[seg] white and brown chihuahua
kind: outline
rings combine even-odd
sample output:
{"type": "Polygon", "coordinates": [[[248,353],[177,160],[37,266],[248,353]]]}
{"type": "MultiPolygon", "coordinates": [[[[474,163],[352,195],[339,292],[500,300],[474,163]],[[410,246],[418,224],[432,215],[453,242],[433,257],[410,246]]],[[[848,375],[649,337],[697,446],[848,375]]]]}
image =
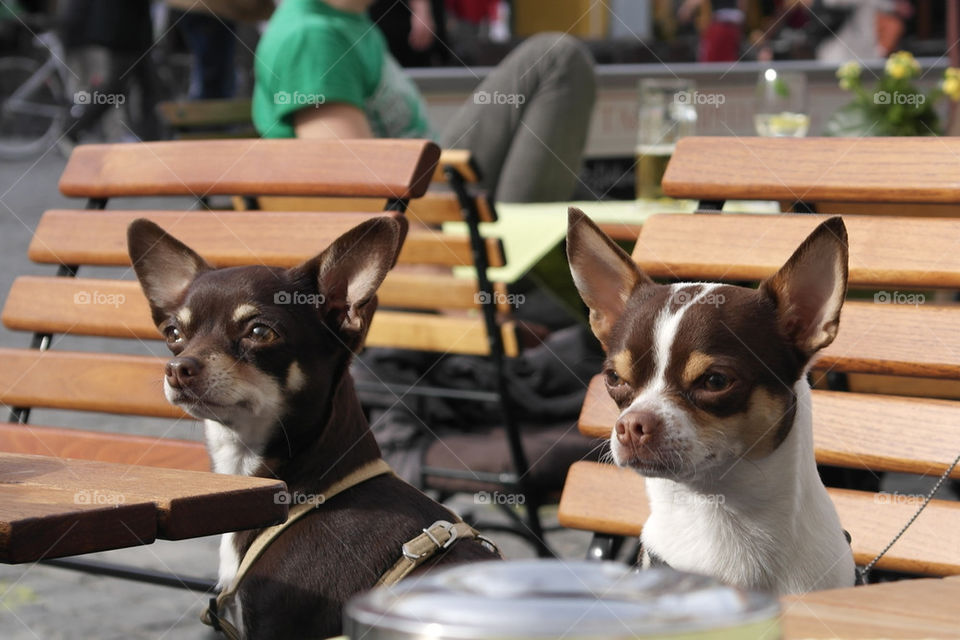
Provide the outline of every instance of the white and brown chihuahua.
{"type": "Polygon", "coordinates": [[[664,563],[674,568],[713,575],[731,584],[783,594],[854,585],[855,569],[852,552],[833,505],[819,477],[814,457],[810,388],[806,376],[815,354],[835,339],[846,289],[848,256],[846,230],[841,217],[829,218],[813,231],[777,273],[761,283],[758,289],[711,283],[656,284],[580,210],[570,208],[567,251],[574,282],[590,312],[590,325],[608,355],[603,373],[608,391],[621,410],[610,439],[613,461],[645,476],[651,512],[641,534],[643,567],[664,563]]]}
{"type": "MultiPolygon", "coordinates": [[[[130,256],[157,325],[174,355],[167,363],[163,389],[168,400],[204,422],[207,445],[215,472],[277,478],[285,481],[291,496],[319,496],[337,481],[381,456],[364,416],[348,370],[353,355],[362,347],[376,304],[376,290],[395,261],[406,229],[404,220],[378,216],[345,233],[319,255],[291,269],[256,266],[214,269],[192,250],[148,220],[135,220],[127,231],[130,256]]],[[[244,638],[331,637],[341,633],[341,604],[352,595],[371,588],[398,559],[402,545],[438,520],[455,522],[455,515],[391,473],[369,479],[318,505],[310,517],[299,519],[280,534],[253,565],[227,614],[244,638]]],[[[220,549],[219,588],[231,585],[242,557],[260,531],[244,531],[223,536],[220,549]]],[[[463,538],[430,561],[429,565],[500,557],[478,540],[463,538]]]]}

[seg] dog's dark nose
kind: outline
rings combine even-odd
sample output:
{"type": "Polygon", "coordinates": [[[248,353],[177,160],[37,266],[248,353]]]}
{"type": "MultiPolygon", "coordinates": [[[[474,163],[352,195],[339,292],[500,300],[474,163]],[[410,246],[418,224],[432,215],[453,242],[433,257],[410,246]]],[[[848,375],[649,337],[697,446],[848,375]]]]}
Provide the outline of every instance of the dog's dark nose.
{"type": "Polygon", "coordinates": [[[183,387],[189,383],[191,378],[196,377],[202,370],[203,366],[200,360],[190,357],[177,357],[168,361],[165,368],[165,372],[167,381],[170,386],[178,389],[183,387]]]}
{"type": "Polygon", "coordinates": [[[637,411],[631,411],[621,416],[616,423],[615,430],[618,441],[625,445],[632,443],[634,445],[646,444],[662,430],[662,421],[658,415],[648,410],[641,410],[637,411]]]}

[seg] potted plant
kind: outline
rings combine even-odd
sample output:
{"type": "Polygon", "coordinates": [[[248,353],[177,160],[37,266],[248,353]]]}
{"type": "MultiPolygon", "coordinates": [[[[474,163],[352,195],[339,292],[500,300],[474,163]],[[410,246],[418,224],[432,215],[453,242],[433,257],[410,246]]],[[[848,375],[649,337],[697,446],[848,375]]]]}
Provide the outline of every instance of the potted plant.
{"type": "Polygon", "coordinates": [[[910,52],[901,51],[893,54],[887,59],[883,75],[872,89],[865,88],[861,81],[862,67],[856,62],[849,62],[840,67],[836,73],[841,89],[853,92],[853,100],[834,114],[825,127],[825,136],[920,136],[941,135],[943,131],[939,115],[935,107],[937,102],[945,96],[954,101],[960,100],[960,69],[948,68],[938,86],[925,93],[916,87],[912,80],[920,74],[920,66],[910,52]]]}

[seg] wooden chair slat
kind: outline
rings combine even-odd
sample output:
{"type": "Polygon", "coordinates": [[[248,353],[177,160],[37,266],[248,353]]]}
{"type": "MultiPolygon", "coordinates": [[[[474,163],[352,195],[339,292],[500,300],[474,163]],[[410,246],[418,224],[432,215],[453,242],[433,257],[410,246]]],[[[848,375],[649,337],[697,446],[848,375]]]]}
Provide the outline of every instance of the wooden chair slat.
{"type": "MultiPolygon", "coordinates": [[[[802,215],[667,215],[655,215],[648,219],[633,251],[633,259],[653,277],[692,280],[758,280],[772,275],[786,260],[806,237],[826,216],[802,215]],[[696,238],[696,249],[691,251],[691,238],[696,238]]],[[[872,287],[888,286],[960,288],[960,252],[956,251],[955,242],[960,235],[960,219],[925,219],[920,226],[914,218],[844,216],[850,243],[849,279],[851,286],[872,287]]]]}
{"type": "MultiPolygon", "coordinates": [[[[387,202],[386,198],[317,197],[287,196],[260,196],[255,199],[260,211],[307,212],[338,212],[349,211],[356,212],[383,213],[387,202]]],[[[248,210],[241,198],[242,207],[238,210],[248,210]]]]}
{"type": "Polygon", "coordinates": [[[231,125],[249,125],[252,130],[251,99],[215,99],[164,101],[157,105],[157,109],[162,119],[175,129],[205,127],[213,127],[231,125]]]}
{"type": "Polygon", "coordinates": [[[701,199],[751,199],[796,201],[960,203],[960,182],[956,177],[960,164],[960,141],[949,138],[902,137],[840,138],[688,137],[679,141],[663,178],[663,191],[671,197],[701,199]]]}
{"type": "Polygon", "coordinates": [[[184,418],[186,414],[166,401],[162,391],[163,369],[167,358],[114,354],[55,351],[35,351],[1,348],[0,359],[4,364],[0,369],[0,403],[13,407],[37,407],[173,418],[184,418]]]}
{"type": "MultiPolygon", "coordinates": [[[[908,398],[857,393],[814,390],[812,394],[815,450],[817,462],[847,467],[921,474],[939,474],[944,472],[960,449],[960,431],[956,427],[956,417],[960,402],[923,398],[908,398]]],[[[619,414],[619,410],[606,391],[602,377],[598,375],[591,380],[579,421],[579,431],[591,437],[608,438],[619,414]]],[[[951,474],[955,478],[960,478],[960,467],[951,474]]]]}
{"type": "MultiPolygon", "coordinates": [[[[477,281],[472,278],[463,278],[440,274],[430,274],[411,272],[406,272],[401,269],[395,269],[390,272],[378,291],[379,308],[436,309],[461,310],[475,309],[479,307],[477,300],[477,281]]],[[[506,294],[506,286],[502,283],[496,283],[495,288],[502,293],[506,294]]]]}
{"type": "MultiPolygon", "coordinates": [[[[445,352],[472,355],[489,355],[489,346],[483,321],[478,317],[466,317],[409,313],[381,310],[375,315],[366,342],[366,346],[445,352]]],[[[515,335],[515,326],[511,321],[502,325],[505,353],[510,357],[518,354],[518,346],[515,335]]]]}
{"type": "Polygon", "coordinates": [[[440,155],[440,159],[434,173],[433,180],[437,182],[445,182],[446,178],[443,172],[444,167],[448,166],[456,169],[467,183],[477,183],[479,179],[478,171],[471,154],[470,150],[458,149],[443,149],[440,155]]]}
{"type": "Polygon", "coordinates": [[[815,367],[842,372],[855,372],[927,377],[960,380],[960,306],[935,306],[931,304],[880,304],[872,302],[847,300],[841,313],[840,329],[834,342],[823,351],[815,367]]]}
{"type": "MultiPolygon", "coordinates": [[[[42,333],[98,336],[152,340],[160,338],[152,319],[147,302],[136,281],[32,276],[23,276],[14,281],[3,309],[2,322],[8,329],[42,333]]],[[[392,271],[378,292],[380,308],[433,309],[439,308],[464,310],[478,308],[475,280],[450,276],[392,271]]],[[[497,289],[506,292],[502,285],[497,289]]]]}
{"type": "MultiPolygon", "coordinates": [[[[53,264],[124,266],[129,264],[126,243],[126,227],[136,218],[149,218],[177,237],[189,239],[190,245],[212,264],[219,267],[258,264],[287,267],[293,266],[320,252],[343,233],[374,215],[367,213],[324,213],[321,218],[314,212],[227,212],[220,214],[208,212],[141,211],[95,211],[51,210],[43,215],[31,242],[28,255],[35,262],[53,264]]],[[[430,230],[411,230],[407,236],[398,262],[430,263],[442,266],[468,266],[473,264],[468,236],[440,234],[430,230]]],[[[490,238],[486,241],[491,264],[501,266],[505,259],[500,239],[490,238]]]]}
{"type": "Polygon", "coordinates": [[[52,456],[57,458],[80,459],[126,464],[210,472],[209,457],[202,442],[161,437],[157,438],[139,435],[10,423],[0,423],[0,451],[52,456]]]}
{"type": "MultiPolygon", "coordinates": [[[[624,471],[613,466],[582,461],[570,466],[557,517],[562,526],[624,536],[638,537],[649,511],[643,478],[631,470],[624,471]]],[[[877,565],[878,568],[935,575],[960,575],[960,503],[934,499],[904,536],[877,565]]],[[[916,509],[917,501],[891,500],[883,502],[884,494],[838,489],[828,489],[844,527],[851,533],[855,560],[862,565],[871,560],[899,530],[916,509]]]]}
{"type": "Polygon", "coordinates": [[[156,507],[152,502],[145,500],[120,504],[77,504],[76,491],[33,488],[25,499],[22,487],[0,484],[0,520],[8,524],[0,533],[0,562],[7,563],[35,562],[39,560],[149,544],[156,539],[157,527],[156,507]]]}
{"type": "MultiPolygon", "coordinates": [[[[263,196],[257,198],[259,209],[265,211],[306,211],[315,212],[360,211],[374,213],[383,211],[387,202],[384,198],[326,198],[263,196]]],[[[463,222],[459,202],[453,193],[436,193],[428,192],[422,197],[410,201],[405,214],[411,222],[417,222],[428,225],[437,225],[447,222],[463,222]]],[[[495,212],[486,197],[478,196],[476,200],[480,222],[492,222],[496,220],[495,212]]]]}
{"type": "Polygon", "coordinates": [[[432,178],[441,151],[433,142],[420,140],[346,140],[239,139],[191,141],[151,142],[135,144],[82,145],[74,150],[60,179],[60,191],[68,197],[103,198],[126,196],[288,195],[414,198],[422,196],[432,178]]]}
{"type": "Polygon", "coordinates": [[[649,503],[646,497],[644,481],[635,471],[591,462],[582,461],[575,463],[569,468],[559,505],[558,516],[560,525],[568,528],[586,530],[617,536],[636,537],[640,535],[642,525],[650,515],[649,503]],[[622,500],[612,499],[611,489],[615,487],[618,494],[622,493],[622,500]]]}
{"type": "Polygon", "coordinates": [[[23,276],[14,281],[7,298],[2,315],[2,322],[8,329],[50,334],[64,334],[146,339],[157,339],[161,337],[153,322],[148,305],[137,281],[29,276],[23,276]]]}
{"type": "Polygon", "coordinates": [[[45,456],[7,454],[4,458],[6,465],[20,464],[33,473],[18,479],[23,486],[41,482],[44,488],[60,489],[82,497],[85,490],[90,493],[91,502],[98,500],[95,490],[107,497],[114,496],[121,502],[148,502],[155,506],[157,513],[157,537],[174,540],[201,536],[218,531],[224,520],[230,521],[236,529],[244,529],[263,521],[263,515],[272,515],[280,522],[287,516],[287,504],[274,498],[278,492],[286,490],[284,483],[275,479],[207,473],[84,460],[66,460],[45,456]]]}

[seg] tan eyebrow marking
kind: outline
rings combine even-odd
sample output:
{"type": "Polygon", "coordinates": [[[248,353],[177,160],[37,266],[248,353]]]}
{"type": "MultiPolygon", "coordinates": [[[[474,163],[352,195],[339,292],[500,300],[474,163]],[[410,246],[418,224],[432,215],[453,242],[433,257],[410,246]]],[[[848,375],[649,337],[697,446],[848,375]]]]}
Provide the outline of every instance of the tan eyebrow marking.
{"type": "Polygon", "coordinates": [[[190,309],[186,307],[184,307],[176,314],[176,318],[181,327],[186,328],[190,325],[192,318],[192,313],[190,309]]]}
{"type": "Polygon", "coordinates": [[[258,310],[253,304],[242,304],[235,309],[232,318],[235,323],[239,323],[253,315],[258,314],[258,310]]]}
{"type": "Polygon", "coordinates": [[[633,360],[632,355],[629,350],[624,350],[612,356],[611,361],[615,370],[621,379],[632,384],[633,374],[633,360]]]}
{"type": "Polygon", "coordinates": [[[698,351],[692,351],[688,358],[682,376],[682,381],[684,386],[688,386],[705,373],[714,363],[715,359],[705,353],[698,351]]]}

